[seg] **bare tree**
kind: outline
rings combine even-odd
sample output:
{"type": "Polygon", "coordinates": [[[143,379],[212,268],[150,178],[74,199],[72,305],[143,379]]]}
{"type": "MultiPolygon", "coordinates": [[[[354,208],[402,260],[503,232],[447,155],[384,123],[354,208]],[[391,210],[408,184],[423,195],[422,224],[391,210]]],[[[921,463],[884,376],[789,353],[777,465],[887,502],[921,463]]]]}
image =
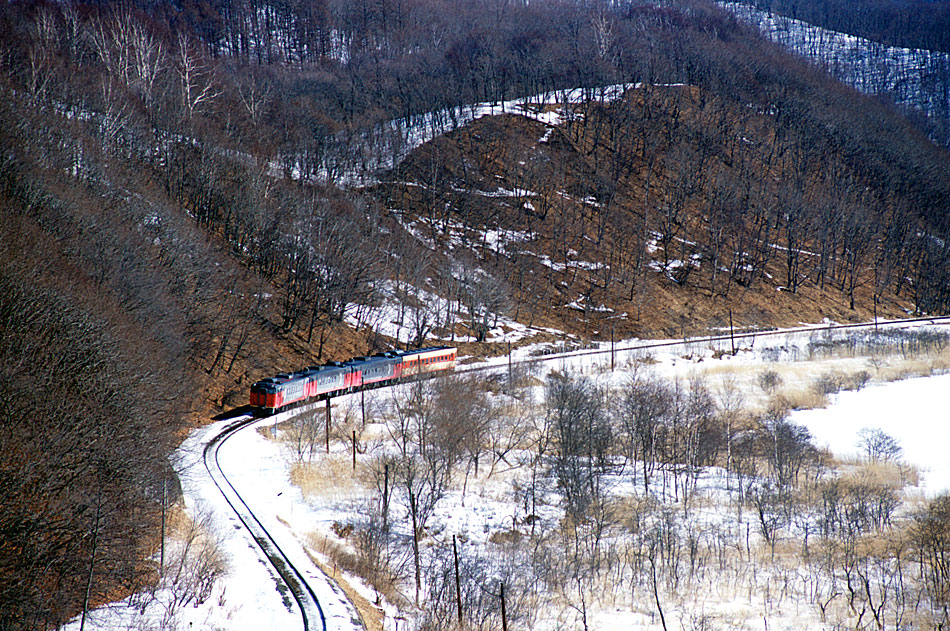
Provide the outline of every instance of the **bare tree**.
{"type": "Polygon", "coordinates": [[[932,500],[914,515],[912,530],[912,540],[915,554],[919,563],[926,594],[931,623],[937,627],[950,623],[950,496],[942,495],[932,500]]]}
{"type": "Polygon", "coordinates": [[[441,379],[437,388],[436,401],[438,431],[444,434],[447,442],[457,444],[467,460],[464,489],[467,485],[469,470],[477,479],[480,459],[488,447],[496,416],[494,405],[486,392],[487,384],[481,382],[474,376],[458,377],[441,379]]]}
{"type": "Polygon", "coordinates": [[[322,408],[316,408],[313,410],[296,415],[291,419],[289,427],[282,431],[282,439],[288,450],[296,462],[310,462],[324,437],[325,431],[324,412],[322,408]]]}
{"type": "Polygon", "coordinates": [[[764,392],[769,395],[774,395],[777,389],[782,385],[783,381],[782,377],[774,370],[769,369],[764,371],[757,376],[757,383],[764,392]]]}
{"type": "Polygon", "coordinates": [[[567,514],[578,523],[585,520],[597,506],[603,503],[606,491],[604,477],[612,468],[609,455],[613,433],[605,414],[603,395],[593,383],[586,379],[576,381],[555,376],[550,378],[546,386],[546,405],[556,437],[552,468],[565,501],[567,514]]]}
{"type": "Polygon", "coordinates": [[[657,378],[651,377],[634,377],[625,387],[619,403],[619,414],[626,454],[629,461],[634,462],[639,461],[642,471],[643,494],[649,494],[651,478],[660,456],[664,427],[668,425],[674,408],[674,392],[657,378]]]}
{"type": "Polygon", "coordinates": [[[133,13],[131,9],[123,9],[107,20],[96,24],[91,28],[91,38],[97,54],[109,76],[113,77],[142,98],[147,109],[151,110],[154,106],[160,77],[167,65],[167,52],[165,44],[144,25],[133,13]]]}
{"type": "MultiPolygon", "coordinates": [[[[181,106],[186,119],[190,120],[208,106],[221,92],[215,85],[212,74],[206,61],[201,58],[196,48],[184,33],[179,32],[177,36],[177,48],[175,58],[175,69],[179,79],[179,90],[181,106]]],[[[252,107],[256,112],[260,106],[256,101],[252,101],[252,107]]]]}
{"type": "Polygon", "coordinates": [[[899,460],[901,455],[902,449],[897,440],[887,434],[880,429],[862,428],[858,433],[858,437],[857,445],[868,459],[872,461],[880,461],[889,462],[899,460]]]}
{"type": "Polygon", "coordinates": [[[485,340],[490,329],[497,324],[497,319],[507,311],[509,304],[508,289],[502,281],[478,267],[464,267],[461,280],[465,304],[469,312],[470,326],[478,342],[485,340]]]}
{"type": "Polygon", "coordinates": [[[804,427],[787,421],[788,409],[779,401],[771,406],[769,410],[761,421],[764,456],[770,467],[770,473],[777,489],[786,494],[798,480],[799,476],[806,464],[817,461],[817,452],[811,442],[811,433],[804,427]]]}

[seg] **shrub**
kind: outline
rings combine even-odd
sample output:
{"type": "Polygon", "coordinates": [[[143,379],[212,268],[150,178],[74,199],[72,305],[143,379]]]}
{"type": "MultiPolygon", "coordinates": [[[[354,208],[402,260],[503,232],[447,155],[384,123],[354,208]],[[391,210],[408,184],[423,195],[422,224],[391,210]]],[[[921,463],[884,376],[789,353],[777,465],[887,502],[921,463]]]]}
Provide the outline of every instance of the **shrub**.
{"type": "Polygon", "coordinates": [[[844,379],[843,375],[837,371],[831,371],[823,374],[814,381],[813,386],[814,391],[821,395],[837,394],[843,389],[844,379]]]}
{"type": "Polygon", "coordinates": [[[864,388],[870,380],[871,376],[869,372],[865,370],[862,370],[854,373],[850,376],[846,385],[846,389],[858,391],[864,388]]]}
{"type": "Polygon", "coordinates": [[[774,394],[777,389],[782,385],[783,381],[782,377],[775,371],[770,369],[759,374],[757,381],[760,388],[765,392],[770,395],[774,394]]]}

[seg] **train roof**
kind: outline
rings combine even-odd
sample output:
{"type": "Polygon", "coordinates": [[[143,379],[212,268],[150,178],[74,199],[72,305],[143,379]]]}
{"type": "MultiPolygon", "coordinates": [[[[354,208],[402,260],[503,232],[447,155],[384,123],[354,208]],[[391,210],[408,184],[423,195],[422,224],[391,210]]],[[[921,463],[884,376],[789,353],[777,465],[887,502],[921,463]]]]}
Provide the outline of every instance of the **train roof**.
{"type": "Polygon", "coordinates": [[[355,357],[344,362],[333,361],[322,365],[313,365],[297,371],[280,373],[275,376],[258,381],[252,384],[252,388],[268,386],[273,387],[300,379],[310,379],[320,374],[325,374],[329,372],[339,372],[350,368],[382,362],[388,362],[409,356],[443,350],[455,350],[455,347],[445,346],[436,346],[411,350],[400,350],[396,349],[385,351],[369,356],[363,356],[355,357]]]}
{"type": "Polygon", "coordinates": [[[399,351],[404,355],[408,355],[425,353],[443,350],[456,350],[456,347],[446,346],[438,346],[434,347],[429,347],[418,349],[406,351],[399,351]]]}
{"type": "Polygon", "coordinates": [[[306,369],[307,374],[313,375],[314,374],[333,372],[339,372],[347,368],[343,365],[329,364],[327,365],[323,365],[311,366],[306,369]]]}
{"type": "Polygon", "coordinates": [[[345,366],[364,366],[370,364],[387,362],[386,363],[392,362],[399,357],[389,357],[382,355],[375,355],[373,356],[362,356],[353,358],[344,363],[345,366]]]}

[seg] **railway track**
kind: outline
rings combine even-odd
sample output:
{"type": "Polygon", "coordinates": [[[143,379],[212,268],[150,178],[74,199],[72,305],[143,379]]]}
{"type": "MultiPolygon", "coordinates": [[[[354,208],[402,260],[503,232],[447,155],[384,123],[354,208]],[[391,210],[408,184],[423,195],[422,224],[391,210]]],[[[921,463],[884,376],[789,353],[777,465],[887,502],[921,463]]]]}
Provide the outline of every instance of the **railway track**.
{"type": "MultiPolygon", "coordinates": [[[[251,426],[260,420],[248,414],[236,418],[205,444],[203,452],[204,463],[212,480],[240,521],[272,565],[299,608],[305,631],[327,630],[327,620],[317,594],[272,535],[264,526],[222,470],[218,458],[219,451],[226,441],[238,432],[251,426]]],[[[874,323],[845,324],[729,334],[652,342],[601,349],[573,351],[520,359],[511,364],[532,364],[578,357],[624,353],[689,344],[701,344],[769,337],[798,333],[872,328],[899,328],[917,324],[950,322],[950,316],[928,318],[916,318],[874,323]]],[[[506,370],[509,363],[486,366],[461,367],[454,371],[466,373],[506,370]]],[[[387,387],[392,384],[382,384],[377,387],[387,387]]],[[[435,374],[431,378],[445,375],[435,374]]]]}
{"type": "Polygon", "coordinates": [[[303,620],[304,631],[323,631],[327,630],[326,617],[316,594],[302,573],[293,563],[271,534],[260,521],[222,470],[218,458],[219,451],[223,444],[236,433],[260,421],[249,414],[236,419],[206,443],[203,452],[203,460],[210,477],[245,528],[250,534],[281,579],[288,592],[297,604],[303,620]]]}
{"type": "MultiPolygon", "coordinates": [[[[585,356],[618,354],[680,345],[699,344],[728,341],[736,341],[800,333],[875,328],[879,329],[908,327],[917,324],[927,324],[950,323],[950,316],[936,316],[887,321],[846,324],[836,324],[824,326],[807,326],[783,329],[738,333],[667,340],[659,342],[649,342],[603,349],[590,349],[569,351],[520,359],[512,362],[513,365],[524,364],[533,364],[585,356]]],[[[487,365],[456,368],[455,372],[485,372],[507,369],[508,364],[487,365]]]]}

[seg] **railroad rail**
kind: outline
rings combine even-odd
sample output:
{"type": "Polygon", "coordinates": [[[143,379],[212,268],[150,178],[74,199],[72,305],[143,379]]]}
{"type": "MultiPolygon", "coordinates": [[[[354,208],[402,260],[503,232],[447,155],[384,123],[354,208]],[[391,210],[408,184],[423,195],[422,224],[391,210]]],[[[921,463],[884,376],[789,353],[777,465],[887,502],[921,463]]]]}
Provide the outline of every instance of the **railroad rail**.
{"type": "Polygon", "coordinates": [[[302,616],[304,631],[327,631],[326,618],[317,596],[299,569],[295,566],[256,516],[224,473],[218,460],[219,449],[233,435],[259,421],[251,415],[239,417],[205,444],[203,454],[204,463],[212,480],[245,528],[250,534],[274,568],[298,606],[302,616]]]}
{"type": "MultiPolygon", "coordinates": [[[[526,364],[535,364],[544,362],[596,355],[606,355],[682,345],[741,340],[801,333],[844,330],[848,329],[895,328],[917,324],[927,324],[950,323],[950,316],[934,316],[885,321],[798,327],[791,328],[695,337],[689,337],[608,348],[585,349],[555,353],[513,360],[511,365],[526,364]]],[[[507,369],[508,364],[495,364],[486,366],[468,366],[456,367],[455,373],[484,372],[507,369]]],[[[436,377],[446,375],[432,375],[436,377]]]]}

